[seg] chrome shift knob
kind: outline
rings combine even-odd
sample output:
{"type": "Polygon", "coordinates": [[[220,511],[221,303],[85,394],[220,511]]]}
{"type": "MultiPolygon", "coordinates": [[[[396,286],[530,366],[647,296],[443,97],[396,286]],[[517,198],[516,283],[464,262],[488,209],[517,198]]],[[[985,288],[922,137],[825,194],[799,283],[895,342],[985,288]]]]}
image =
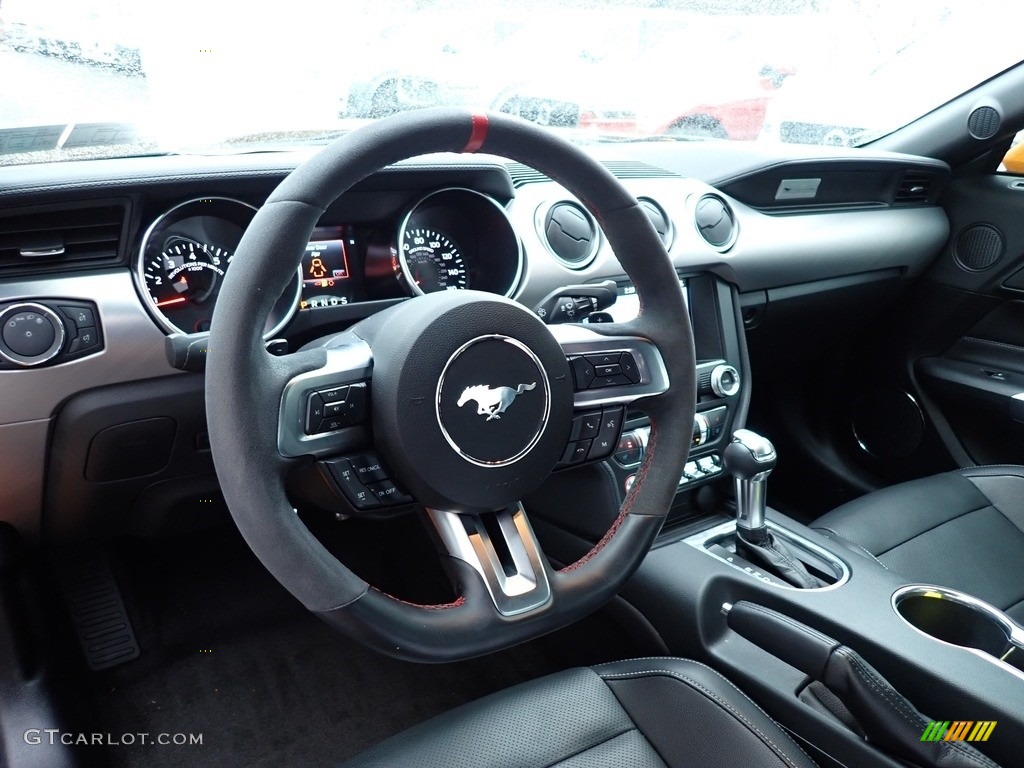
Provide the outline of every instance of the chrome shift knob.
{"type": "Polygon", "coordinates": [[[737,511],[737,527],[745,534],[753,533],[753,538],[760,538],[766,528],[765,516],[767,479],[777,462],[777,454],[771,442],[762,436],[749,430],[739,429],[734,432],[732,441],[723,451],[723,467],[734,477],[737,511]]]}

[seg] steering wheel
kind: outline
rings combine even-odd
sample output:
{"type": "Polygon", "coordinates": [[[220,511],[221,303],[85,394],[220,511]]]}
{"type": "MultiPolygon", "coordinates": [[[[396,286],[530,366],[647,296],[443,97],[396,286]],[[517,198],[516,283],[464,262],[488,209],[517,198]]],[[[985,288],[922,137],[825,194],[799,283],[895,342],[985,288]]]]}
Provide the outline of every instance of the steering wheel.
{"type": "Polygon", "coordinates": [[[395,115],[346,134],[287,176],[258,211],[239,244],[213,315],[206,374],[206,404],[211,447],[223,495],[241,534],[268,570],[306,607],[357,640],[392,656],[421,661],[446,661],[479,656],[538,636],[577,620],[608,601],[640,564],[664,522],[691,442],[696,393],[693,336],[678,276],[659,237],[635,200],[602,165],[551,132],[509,116],[438,107],[395,115]],[[370,173],[407,158],[437,152],[475,152],[482,149],[535,167],[568,188],[594,214],[641,300],[641,313],[627,324],[548,326],[524,306],[504,298],[470,290],[434,293],[409,299],[288,356],[269,355],[262,337],[265,318],[295,272],[315,225],[332,202],[370,173]],[[367,584],[330,553],[302,523],[285,491],[288,473],[314,459],[323,463],[373,444],[397,480],[424,508],[457,599],[441,606],[407,603],[367,584]],[[609,531],[583,558],[556,570],[543,554],[519,500],[540,487],[562,458],[571,436],[574,412],[604,413],[635,401],[652,420],[645,459],[609,531]],[[369,423],[320,434],[306,435],[306,412],[313,393],[362,382],[368,395],[369,423]],[[570,357],[623,352],[632,354],[640,380],[591,390],[574,381],[570,357]]]}

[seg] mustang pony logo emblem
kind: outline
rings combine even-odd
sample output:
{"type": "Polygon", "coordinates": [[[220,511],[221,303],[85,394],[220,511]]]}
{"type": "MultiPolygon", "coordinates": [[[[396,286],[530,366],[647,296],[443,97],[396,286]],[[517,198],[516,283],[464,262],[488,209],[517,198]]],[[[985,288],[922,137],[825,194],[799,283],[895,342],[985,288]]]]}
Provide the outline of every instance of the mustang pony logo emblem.
{"type": "Polygon", "coordinates": [[[501,418],[501,416],[517,397],[525,391],[534,390],[536,382],[528,384],[520,384],[517,388],[505,387],[492,388],[488,385],[476,385],[467,387],[460,396],[457,404],[460,408],[471,400],[477,403],[477,413],[481,415],[487,415],[487,421],[501,418]]]}

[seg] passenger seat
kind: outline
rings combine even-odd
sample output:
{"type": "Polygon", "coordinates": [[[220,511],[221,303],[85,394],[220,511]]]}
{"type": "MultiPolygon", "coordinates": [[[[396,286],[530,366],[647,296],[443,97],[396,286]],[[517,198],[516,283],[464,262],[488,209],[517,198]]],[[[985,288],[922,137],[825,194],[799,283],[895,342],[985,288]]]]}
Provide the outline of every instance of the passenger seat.
{"type": "Polygon", "coordinates": [[[826,514],[815,522],[812,527],[834,538],[838,537],[871,555],[885,567],[915,583],[949,587],[973,595],[1002,610],[1019,623],[1024,623],[1024,467],[1007,465],[963,469],[904,483],[865,495],[826,514]]]}

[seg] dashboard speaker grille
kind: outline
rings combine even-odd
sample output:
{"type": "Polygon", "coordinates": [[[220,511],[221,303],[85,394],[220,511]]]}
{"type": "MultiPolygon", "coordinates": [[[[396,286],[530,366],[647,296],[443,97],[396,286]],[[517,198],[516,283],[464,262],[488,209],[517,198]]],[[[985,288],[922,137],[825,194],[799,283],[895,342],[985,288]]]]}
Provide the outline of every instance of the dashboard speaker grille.
{"type": "Polygon", "coordinates": [[[1005,244],[1001,231],[989,224],[975,224],[962,230],[957,237],[954,247],[954,258],[957,264],[964,270],[974,272],[984,271],[994,266],[1002,256],[1005,248],[1005,244]]]}
{"type": "Polygon", "coordinates": [[[983,106],[977,108],[970,113],[968,120],[968,129],[971,136],[977,139],[982,140],[992,138],[998,130],[1001,122],[1001,116],[997,109],[990,106],[983,106]]]}

